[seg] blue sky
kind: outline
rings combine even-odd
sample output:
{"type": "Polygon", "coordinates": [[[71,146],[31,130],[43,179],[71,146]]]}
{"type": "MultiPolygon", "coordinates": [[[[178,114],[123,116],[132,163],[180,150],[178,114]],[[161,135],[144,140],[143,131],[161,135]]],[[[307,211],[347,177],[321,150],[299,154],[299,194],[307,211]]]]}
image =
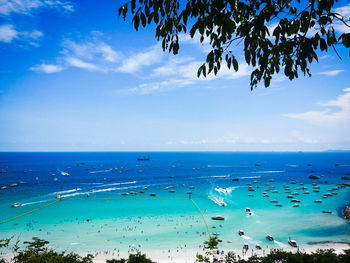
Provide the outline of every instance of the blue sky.
{"type": "MultiPolygon", "coordinates": [[[[302,77],[292,82],[281,76],[276,76],[269,88],[259,87],[251,92],[249,86],[250,68],[245,65],[239,47],[234,48],[241,68],[237,73],[224,69],[215,77],[196,79],[197,67],[205,60],[208,46],[186,36],[181,36],[180,54],[174,56],[163,52],[154,37],[154,26],[135,32],[129,20],[125,22],[117,16],[118,7],[125,1],[59,0],[0,0],[0,151],[320,151],[332,149],[350,150],[350,68],[349,51],[339,47],[341,61],[332,50],[326,54],[320,54],[320,62],[311,66],[312,77],[302,77]]],[[[346,1],[339,1],[336,10],[350,18],[350,4],[346,1]]],[[[338,32],[350,32],[339,23],[336,27],[338,32]]]]}

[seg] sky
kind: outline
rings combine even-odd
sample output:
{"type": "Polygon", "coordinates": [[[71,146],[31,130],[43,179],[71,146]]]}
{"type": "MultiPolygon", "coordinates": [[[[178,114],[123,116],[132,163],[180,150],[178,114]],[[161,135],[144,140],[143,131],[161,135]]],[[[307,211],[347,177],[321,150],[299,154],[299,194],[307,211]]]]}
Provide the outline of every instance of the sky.
{"type": "MultiPolygon", "coordinates": [[[[154,25],[135,31],[129,18],[125,21],[118,16],[118,7],[126,1],[104,0],[0,0],[0,151],[321,151],[350,149],[350,69],[349,50],[338,46],[341,61],[332,49],[327,53],[319,53],[319,62],[311,65],[312,78],[301,76],[292,82],[281,75],[275,76],[269,89],[260,85],[254,91],[250,90],[250,73],[252,69],[245,64],[243,55],[237,46],[233,48],[240,65],[238,73],[225,68],[216,76],[197,79],[197,69],[204,62],[209,48],[207,43],[201,44],[197,39],[181,34],[179,54],[175,56],[162,51],[160,43],[155,39],[154,25]]],[[[350,17],[350,2],[340,0],[334,8],[346,17],[350,17]]],[[[338,34],[350,30],[339,24],[335,26],[338,34]]]]}

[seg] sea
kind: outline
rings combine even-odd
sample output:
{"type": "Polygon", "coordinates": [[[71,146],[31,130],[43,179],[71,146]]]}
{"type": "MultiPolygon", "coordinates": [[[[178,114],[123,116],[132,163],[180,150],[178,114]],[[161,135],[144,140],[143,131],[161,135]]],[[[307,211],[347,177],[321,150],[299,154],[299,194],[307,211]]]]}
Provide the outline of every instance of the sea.
{"type": "Polygon", "coordinates": [[[280,248],[289,248],[288,239],[294,239],[300,247],[312,246],[320,242],[350,242],[350,222],[342,218],[341,209],[350,204],[350,180],[350,152],[324,152],[320,153],[290,152],[128,152],[57,152],[53,153],[0,153],[0,239],[12,237],[22,243],[36,237],[50,241],[50,247],[62,251],[72,251],[80,253],[97,253],[97,251],[130,252],[134,251],[167,253],[171,251],[177,253],[203,249],[203,243],[211,236],[218,236],[220,251],[241,250],[245,242],[253,249],[258,243],[263,249],[280,248]],[[216,216],[221,216],[225,220],[212,220],[216,216]],[[267,235],[273,236],[274,241],[267,240],[267,235]],[[17,202],[19,207],[12,207],[17,202]]]}

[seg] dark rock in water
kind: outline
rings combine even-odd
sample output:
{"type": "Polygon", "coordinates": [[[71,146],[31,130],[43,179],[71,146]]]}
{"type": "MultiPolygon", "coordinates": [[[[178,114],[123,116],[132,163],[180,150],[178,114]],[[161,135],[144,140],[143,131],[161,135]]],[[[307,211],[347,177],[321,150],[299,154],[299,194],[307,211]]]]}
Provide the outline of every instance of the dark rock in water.
{"type": "Polygon", "coordinates": [[[310,179],[320,179],[320,177],[315,175],[312,175],[312,174],[307,177],[310,179]]]}
{"type": "Polygon", "coordinates": [[[342,211],[342,215],[345,219],[350,220],[350,206],[346,206],[342,211]]]}

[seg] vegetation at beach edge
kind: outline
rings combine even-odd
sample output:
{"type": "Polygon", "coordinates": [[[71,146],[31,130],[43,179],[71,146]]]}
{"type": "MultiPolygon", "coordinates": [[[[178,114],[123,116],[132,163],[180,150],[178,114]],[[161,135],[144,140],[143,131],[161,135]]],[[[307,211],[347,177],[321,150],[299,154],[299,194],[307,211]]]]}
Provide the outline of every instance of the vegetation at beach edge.
{"type": "MultiPolygon", "coordinates": [[[[333,249],[319,250],[310,254],[299,252],[298,253],[286,252],[282,250],[272,250],[270,254],[262,257],[253,256],[245,260],[233,252],[229,252],[223,257],[222,261],[218,261],[215,257],[214,250],[217,249],[218,243],[217,237],[212,237],[204,243],[204,247],[206,250],[205,255],[197,254],[196,262],[201,262],[246,263],[275,263],[280,262],[289,263],[346,263],[350,262],[350,249],[344,250],[342,254],[336,254],[333,249]]],[[[12,252],[12,258],[6,258],[1,250],[0,252],[0,263],[79,263],[93,263],[94,256],[90,254],[82,256],[72,252],[68,253],[64,251],[62,252],[58,252],[46,246],[50,243],[48,241],[33,237],[31,241],[22,242],[26,246],[23,248],[19,248],[20,241],[16,241],[11,247],[10,245],[11,238],[0,240],[0,249],[6,249],[12,252]]],[[[128,259],[107,259],[105,263],[156,263],[138,251],[138,252],[129,255],[128,259]]]]}

